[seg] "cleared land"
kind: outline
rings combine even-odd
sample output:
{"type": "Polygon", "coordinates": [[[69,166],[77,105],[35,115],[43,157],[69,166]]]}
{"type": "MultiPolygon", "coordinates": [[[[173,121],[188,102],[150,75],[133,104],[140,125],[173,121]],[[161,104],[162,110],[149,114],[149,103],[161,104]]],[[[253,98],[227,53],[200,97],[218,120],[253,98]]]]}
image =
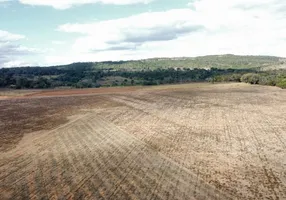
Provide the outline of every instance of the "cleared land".
{"type": "Polygon", "coordinates": [[[0,199],[151,199],[286,199],[286,91],[273,87],[254,86],[243,84],[188,84],[184,85],[112,89],[69,91],[52,91],[35,93],[31,96],[0,100],[0,142],[1,146],[0,161],[0,199]]]}

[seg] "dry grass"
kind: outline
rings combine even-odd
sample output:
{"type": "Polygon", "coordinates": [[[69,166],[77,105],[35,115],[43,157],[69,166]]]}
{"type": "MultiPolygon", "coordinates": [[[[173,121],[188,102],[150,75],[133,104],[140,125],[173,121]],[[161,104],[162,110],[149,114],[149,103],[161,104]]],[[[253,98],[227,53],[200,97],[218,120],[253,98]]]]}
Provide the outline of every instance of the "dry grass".
{"type": "Polygon", "coordinates": [[[1,119],[1,140],[2,151],[0,162],[0,199],[25,199],[29,198],[64,199],[220,199],[286,199],[286,176],[285,172],[286,162],[286,91],[272,87],[252,86],[244,84],[200,85],[189,85],[154,87],[126,91],[118,89],[114,92],[104,92],[86,96],[74,96],[16,99],[0,101],[1,119]],[[35,130],[40,130],[34,133],[24,134],[35,130]],[[75,116],[68,120],[69,115],[75,116]],[[9,105],[11,109],[4,109],[9,105]]]}

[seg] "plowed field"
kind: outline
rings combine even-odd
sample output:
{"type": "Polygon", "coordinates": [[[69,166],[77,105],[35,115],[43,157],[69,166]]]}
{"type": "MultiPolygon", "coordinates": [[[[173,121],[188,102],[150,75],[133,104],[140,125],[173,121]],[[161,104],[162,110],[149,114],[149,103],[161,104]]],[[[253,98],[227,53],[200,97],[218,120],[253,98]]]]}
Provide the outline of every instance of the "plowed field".
{"type": "Polygon", "coordinates": [[[0,100],[0,199],[171,199],[286,199],[286,91],[273,87],[254,86],[243,84],[188,84],[180,85],[136,88],[132,89],[92,90],[83,90],[75,94],[71,91],[40,93],[33,96],[0,100]]]}

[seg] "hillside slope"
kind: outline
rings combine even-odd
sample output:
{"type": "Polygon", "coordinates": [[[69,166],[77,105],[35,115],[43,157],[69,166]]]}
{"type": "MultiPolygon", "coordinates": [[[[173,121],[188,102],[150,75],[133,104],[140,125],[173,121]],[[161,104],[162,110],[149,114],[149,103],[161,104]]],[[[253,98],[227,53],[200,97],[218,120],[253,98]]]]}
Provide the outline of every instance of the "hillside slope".
{"type": "Polygon", "coordinates": [[[286,63],[286,59],[281,58],[277,57],[267,56],[241,56],[228,54],[226,55],[214,55],[198,57],[163,58],[155,58],[142,60],[126,61],[119,61],[111,62],[113,61],[91,63],[95,68],[99,68],[106,69],[110,68],[119,69],[130,69],[134,70],[151,69],[155,69],[160,68],[164,69],[169,68],[202,68],[207,69],[211,68],[228,69],[238,69],[261,68],[273,68],[273,66],[278,66],[286,63]]]}

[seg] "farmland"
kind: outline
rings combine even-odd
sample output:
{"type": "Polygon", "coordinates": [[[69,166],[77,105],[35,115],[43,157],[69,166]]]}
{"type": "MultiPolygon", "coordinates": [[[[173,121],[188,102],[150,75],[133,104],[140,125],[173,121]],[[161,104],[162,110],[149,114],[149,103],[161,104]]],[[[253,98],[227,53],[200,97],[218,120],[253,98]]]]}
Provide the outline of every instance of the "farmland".
{"type": "Polygon", "coordinates": [[[286,91],[275,87],[252,85],[241,83],[215,84],[196,83],[190,84],[143,87],[106,88],[75,90],[53,90],[35,91],[26,95],[12,96],[7,95],[0,102],[0,199],[204,199],[286,199],[286,91]]]}

